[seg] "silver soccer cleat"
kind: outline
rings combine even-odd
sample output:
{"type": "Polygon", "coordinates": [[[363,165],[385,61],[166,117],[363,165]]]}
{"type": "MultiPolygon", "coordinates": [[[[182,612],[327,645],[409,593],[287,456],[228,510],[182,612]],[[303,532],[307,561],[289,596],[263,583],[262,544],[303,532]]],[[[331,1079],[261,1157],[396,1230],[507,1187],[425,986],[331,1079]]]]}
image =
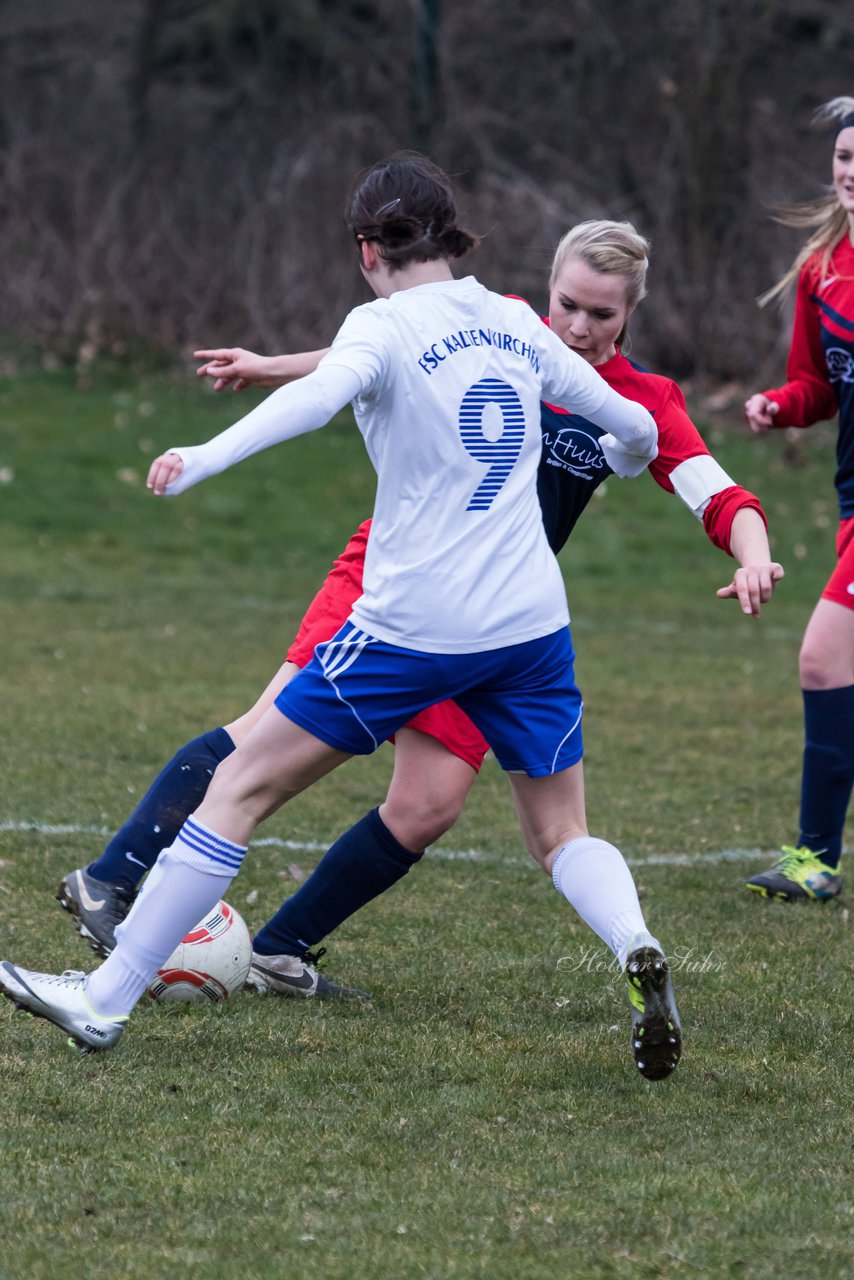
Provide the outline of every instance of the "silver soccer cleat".
{"type": "Polygon", "coordinates": [[[306,952],[304,956],[286,955],[265,956],[253,951],[250,970],[245,986],[262,994],[309,998],[333,998],[370,1000],[372,996],[362,991],[349,988],[325,978],[314,966],[326,949],[322,949],[316,953],[306,952]]]}
{"type": "Polygon", "coordinates": [[[115,948],[115,929],[125,918],[134,902],[135,893],[121,884],[98,880],[82,868],[65,875],[59,884],[56,897],[65,910],[69,911],[77,923],[79,933],[90,941],[93,949],[105,957],[115,948]]]}
{"type": "Polygon", "coordinates": [[[21,968],[4,960],[0,965],[0,992],[12,1001],[18,1009],[49,1021],[69,1035],[73,1043],[86,1053],[105,1050],[113,1047],[121,1036],[128,1018],[124,1015],[108,1018],[96,1013],[87,999],[85,988],[86,973],[68,970],[60,975],[52,975],[21,968]]]}

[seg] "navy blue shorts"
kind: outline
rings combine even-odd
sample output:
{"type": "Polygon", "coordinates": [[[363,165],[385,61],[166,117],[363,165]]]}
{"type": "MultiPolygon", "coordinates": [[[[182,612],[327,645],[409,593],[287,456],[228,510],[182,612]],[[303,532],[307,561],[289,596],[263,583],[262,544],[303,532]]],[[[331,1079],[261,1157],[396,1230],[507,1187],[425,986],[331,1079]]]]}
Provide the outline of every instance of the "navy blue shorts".
{"type": "Polygon", "coordinates": [[[283,688],[275,704],[284,715],[329,745],[350,754],[369,754],[426,707],[452,697],[486,738],[503,769],[535,777],[551,775],[576,763],[582,756],[582,700],[574,680],[572,644],[569,627],[529,642],[473,654],[430,653],[393,646],[375,638],[347,621],[331,640],[318,644],[309,663],[283,688]]]}

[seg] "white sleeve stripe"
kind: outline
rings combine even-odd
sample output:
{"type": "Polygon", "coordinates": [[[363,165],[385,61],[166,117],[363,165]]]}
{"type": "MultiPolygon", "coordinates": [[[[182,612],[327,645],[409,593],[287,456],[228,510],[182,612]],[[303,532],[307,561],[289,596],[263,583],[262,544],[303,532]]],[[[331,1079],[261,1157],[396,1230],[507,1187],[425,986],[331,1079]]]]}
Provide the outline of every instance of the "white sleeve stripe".
{"type": "Polygon", "coordinates": [[[710,455],[698,455],[681,463],[669,474],[669,478],[677,494],[698,519],[702,518],[712,497],[727,488],[732,487],[735,483],[717,462],[710,455]]]}

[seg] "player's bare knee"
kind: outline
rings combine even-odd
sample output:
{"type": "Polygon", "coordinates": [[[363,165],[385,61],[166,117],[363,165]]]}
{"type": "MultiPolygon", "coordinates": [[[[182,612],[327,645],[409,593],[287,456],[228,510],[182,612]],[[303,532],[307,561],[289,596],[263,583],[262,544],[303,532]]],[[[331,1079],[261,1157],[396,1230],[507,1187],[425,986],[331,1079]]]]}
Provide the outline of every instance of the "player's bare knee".
{"type": "Polygon", "coordinates": [[[281,802],[283,789],[276,782],[262,775],[255,769],[248,767],[237,751],[217,766],[204,802],[209,806],[229,805],[259,821],[275,810],[281,802]]]}
{"type": "Polygon", "coordinates": [[[450,830],[460,815],[466,797],[459,800],[452,794],[434,794],[426,793],[410,796],[406,804],[388,800],[381,810],[381,815],[387,827],[404,846],[415,851],[423,849],[434,843],[450,830]]]}
{"type": "Polygon", "coordinates": [[[833,660],[833,656],[827,653],[824,647],[810,643],[808,638],[801,648],[799,659],[799,675],[801,687],[810,691],[817,691],[835,687],[845,683],[843,671],[837,669],[839,664],[833,660]]]}

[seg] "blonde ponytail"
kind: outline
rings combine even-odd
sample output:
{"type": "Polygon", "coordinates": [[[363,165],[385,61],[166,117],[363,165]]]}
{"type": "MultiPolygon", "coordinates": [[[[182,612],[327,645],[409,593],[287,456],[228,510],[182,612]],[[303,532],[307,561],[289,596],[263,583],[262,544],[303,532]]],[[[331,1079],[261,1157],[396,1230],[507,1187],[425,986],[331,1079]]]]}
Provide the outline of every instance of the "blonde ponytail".
{"type": "MultiPolygon", "coordinates": [[[[778,282],[758,299],[759,305],[763,306],[775,299],[780,299],[798,278],[806,262],[815,254],[821,253],[820,279],[827,275],[832,253],[848,228],[848,216],[834,192],[830,192],[814,200],[778,206],[775,220],[784,225],[799,229],[814,229],[790,266],[778,282]]],[[[841,96],[826,102],[814,113],[813,124],[821,126],[834,121],[837,125],[837,132],[843,120],[854,113],[854,97],[841,96]]]]}

